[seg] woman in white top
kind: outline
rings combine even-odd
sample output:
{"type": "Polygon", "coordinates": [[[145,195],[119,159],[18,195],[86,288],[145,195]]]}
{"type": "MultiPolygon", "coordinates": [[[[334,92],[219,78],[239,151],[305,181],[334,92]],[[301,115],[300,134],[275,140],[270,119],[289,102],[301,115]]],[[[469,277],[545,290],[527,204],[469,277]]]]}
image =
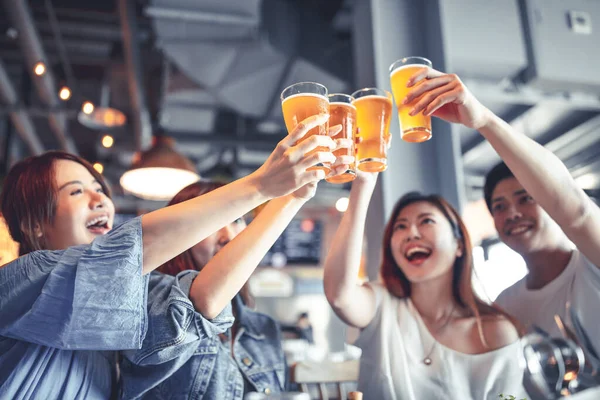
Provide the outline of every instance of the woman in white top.
{"type": "Polygon", "coordinates": [[[336,314],[348,324],[362,330],[357,345],[363,349],[358,389],[370,399],[432,400],[437,399],[497,399],[500,394],[513,395],[520,399],[527,396],[522,384],[521,352],[517,331],[509,319],[500,311],[478,299],[471,286],[472,263],[470,238],[457,212],[442,198],[435,195],[426,196],[412,192],[398,201],[386,226],[383,241],[382,284],[361,284],[357,281],[366,213],[377,178],[376,174],[360,173],[352,187],[349,207],[344,215],[326,261],[324,281],[326,295],[336,314]]]}

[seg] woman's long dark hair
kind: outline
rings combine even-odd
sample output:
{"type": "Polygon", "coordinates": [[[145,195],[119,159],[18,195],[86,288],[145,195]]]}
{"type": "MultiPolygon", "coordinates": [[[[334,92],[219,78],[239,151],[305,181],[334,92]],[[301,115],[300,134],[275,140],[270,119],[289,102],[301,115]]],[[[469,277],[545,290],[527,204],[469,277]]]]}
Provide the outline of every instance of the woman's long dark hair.
{"type": "MultiPolygon", "coordinates": [[[[208,193],[225,185],[226,183],[214,181],[202,180],[189,185],[176,194],[168,204],[168,206],[180,203],[208,193]]],[[[192,255],[191,248],[163,264],[157,270],[163,273],[174,276],[183,271],[188,270],[194,270],[199,271],[203,266],[197,264],[192,255]]],[[[250,292],[248,282],[246,282],[239,292],[245,305],[249,307],[254,307],[254,300],[250,292]]]]}
{"type": "Polygon", "coordinates": [[[520,331],[520,326],[513,318],[497,307],[486,303],[477,296],[472,287],[472,278],[473,264],[471,239],[465,226],[457,211],[442,197],[438,195],[426,195],[416,192],[410,192],[399,199],[385,228],[383,240],[383,256],[381,268],[381,275],[388,292],[399,298],[406,298],[411,296],[411,283],[401,269],[396,263],[393,257],[391,245],[394,224],[398,216],[403,209],[413,203],[424,202],[431,204],[441,211],[450,224],[455,238],[461,245],[463,250],[461,256],[457,257],[453,266],[452,293],[455,301],[462,307],[470,311],[472,317],[476,319],[482,343],[486,344],[482,327],[481,316],[502,316],[508,319],[520,331]]]}

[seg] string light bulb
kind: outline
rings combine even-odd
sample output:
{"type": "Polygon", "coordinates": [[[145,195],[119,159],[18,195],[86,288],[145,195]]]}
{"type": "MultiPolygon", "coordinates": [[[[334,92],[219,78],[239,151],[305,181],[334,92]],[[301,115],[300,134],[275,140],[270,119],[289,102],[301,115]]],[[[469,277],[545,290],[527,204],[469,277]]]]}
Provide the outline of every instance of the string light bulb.
{"type": "Polygon", "coordinates": [[[107,148],[111,148],[112,147],[114,143],[114,139],[113,137],[109,135],[105,135],[102,139],[102,143],[103,147],[107,148]]]}
{"type": "Polygon", "coordinates": [[[84,113],[89,115],[90,114],[94,111],[94,106],[91,102],[87,101],[83,103],[82,110],[84,113]]]}
{"type": "Polygon", "coordinates": [[[42,76],[46,71],[46,67],[44,63],[43,62],[39,62],[35,64],[34,69],[34,73],[38,76],[42,76]]]}
{"type": "Polygon", "coordinates": [[[104,169],[104,166],[100,163],[97,162],[93,164],[93,168],[99,173],[102,174],[104,169]]]}
{"type": "Polygon", "coordinates": [[[71,92],[69,88],[66,86],[65,86],[61,88],[59,92],[59,96],[63,101],[67,101],[71,96],[71,92]]]}

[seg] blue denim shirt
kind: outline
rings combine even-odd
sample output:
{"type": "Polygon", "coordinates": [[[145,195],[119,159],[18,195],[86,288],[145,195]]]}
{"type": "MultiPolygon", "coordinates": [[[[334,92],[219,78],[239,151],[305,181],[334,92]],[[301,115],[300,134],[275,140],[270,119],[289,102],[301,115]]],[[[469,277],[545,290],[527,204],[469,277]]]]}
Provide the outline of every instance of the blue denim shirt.
{"type": "Polygon", "coordinates": [[[146,330],[146,311],[147,277],[142,276],[142,240],[141,219],[137,218],[94,240],[90,245],[78,246],[58,251],[37,251],[24,256],[0,268],[0,399],[108,399],[112,390],[113,350],[140,348],[146,330]]]}
{"type": "Polygon", "coordinates": [[[148,301],[149,332],[144,341],[142,349],[137,351],[124,351],[121,365],[122,395],[123,399],[168,399],[193,400],[197,399],[242,400],[244,393],[245,385],[251,390],[273,392],[283,392],[286,382],[286,368],[283,351],[281,347],[280,330],[276,322],[268,316],[254,311],[244,306],[239,296],[232,301],[236,308],[239,327],[233,346],[233,358],[230,343],[222,343],[218,334],[228,332],[234,321],[231,304],[213,320],[208,320],[195,310],[189,298],[190,287],[198,272],[186,271],[174,277],[153,272],[150,279],[148,301]]]}

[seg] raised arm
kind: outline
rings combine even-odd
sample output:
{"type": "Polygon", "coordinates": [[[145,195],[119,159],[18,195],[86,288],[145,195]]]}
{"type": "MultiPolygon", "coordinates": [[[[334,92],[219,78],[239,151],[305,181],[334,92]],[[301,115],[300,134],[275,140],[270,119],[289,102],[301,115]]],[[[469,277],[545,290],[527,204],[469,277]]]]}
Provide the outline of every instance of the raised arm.
{"type": "Polygon", "coordinates": [[[207,319],[212,319],[220,313],[247,281],[264,256],[305,202],[305,199],[299,199],[290,194],[270,201],[246,229],[245,229],[213,257],[203,268],[194,280],[190,292],[190,298],[196,309],[207,319]]]}
{"type": "Polygon", "coordinates": [[[295,147],[296,142],[300,139],[312,128],[325,122],[328,115],[319,115],[307,119],[279,143],[268,159],[257,171],[246,177],[199,197],[143,215],[142,222],[144,255],[143,260],[145,274],[149,272],[201,241],[209,235],[268,200],[288,194],[307,184],[317,182],[325,177],[322,170],[306,171],[307,167],[319,162],[330,161],[333,156],[331,152],[320,152],[308,155],[302,151],[315,149],[318,145],[333,150],[336,143],[328,136],[313,136],[295,147]]]}
{"type": "Polygon", "coordinates": [[[324,271],[324,289],[326,297],[336,314],[349,325],[360,328],[366,327],[375,316],[376,308],[376,297],[374,291],[367,285],[362,285],[358,280],[358,274],[361,260],[364,229],[368,207],[376,182],[377,174],[359,173],[358,178],[353,182],[347,210],[344,214],[334,238],[325,262],[324,271]]]}
{"type": "Polygon", "coordinates": [[[417,97],[423,96],[413,111],[436,116],[450,122],[461,123],[480,132],[484,138],[488,140],[525,189],[560,226],[569,238],[592,263],[600,267],[600,210],[576,183],[561,160],[548,150],[527,136],[516,131],[507,123],[480,104],[456,75],[443,73],[425,68],[421,73],[415,75],[412,79],[413,84],[422,81],[407,97],[409,101],[417,97]]]}
{"type": "MultiPolygon", "coordinates": [[[[293,193],[270,201],[245,230],[244,230],[222,249],[204,266],[195,279],[190,291],[190,297],[197,311],[201,313],[205,318],[211,319],[217,316],[239,291],[249,278],[262,259],[306,201],[313,197],[318,183],[314,182],[304,186],[293,193]]],[[[342,173],[354,159],[350,156],[343,156],[337,160],[333,173],[342,173]]],[[[303,153],[309,151],[310,142],[306,141],[298,146],[298,151],[303,153]]],[[[348,139],[338,139],[336,144],[347,148],[353,143],[348,139]]],[[[340,130],[336,129],[329,133],[334,134],[340,130]]],[[[331,155],[332,162],[336,161],[335,157],[331,155]]]]}
{"type": "Polygon", "coordinates": [[[577,184],[562,161],[551,152],[527,136],[515,131],[510,125],[492,113],[487,123],[478,130],[488,140],[514,174],[517,179],[542,208],[556,221],[570,239],[594,265],[600,266],[600,210],[577,184]]]}

